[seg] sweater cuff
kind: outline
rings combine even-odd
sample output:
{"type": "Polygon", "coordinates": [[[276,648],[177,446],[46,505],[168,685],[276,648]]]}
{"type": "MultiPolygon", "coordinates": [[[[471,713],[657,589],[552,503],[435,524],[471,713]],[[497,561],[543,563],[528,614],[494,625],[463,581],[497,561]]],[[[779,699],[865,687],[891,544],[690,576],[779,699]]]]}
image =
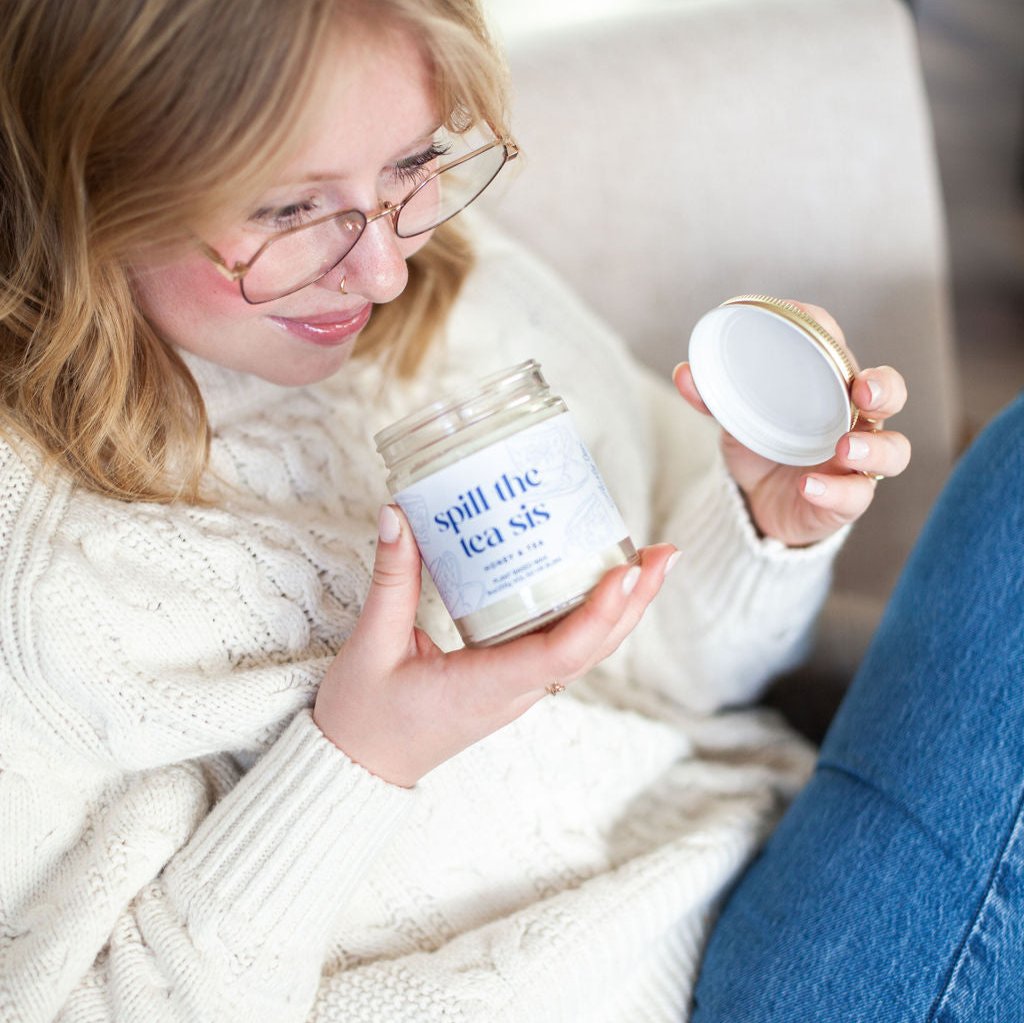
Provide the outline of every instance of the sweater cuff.
{"type": "Polygon", "coordinates": [[[701,609],[707,621],[717,621],[740,612],[744,616],[790,617],[793,605],[810,598],[816,608],[830,581],[832,563],[851,529],[847,525],[825,540],[802,548],[791,548],[775,538],[759,538],[740,490],[717,453],[715,467],[705,475],[674,524],[672,539],[687,557],[689,576],[701,580],[701,609]]]}
{"type": "Polygon", "coordinates": [[[170,897],[180,905],[197,947],[247,959],[264,948],[319,948],[328,940],[331,928],[361,878],[405,817],[417,797],[415,791],[390,785],[357,765],[323,735],[308,708],[299,712],[274,744],[204,820],[188,845],[165,868],[164,879],[170,897]]]}

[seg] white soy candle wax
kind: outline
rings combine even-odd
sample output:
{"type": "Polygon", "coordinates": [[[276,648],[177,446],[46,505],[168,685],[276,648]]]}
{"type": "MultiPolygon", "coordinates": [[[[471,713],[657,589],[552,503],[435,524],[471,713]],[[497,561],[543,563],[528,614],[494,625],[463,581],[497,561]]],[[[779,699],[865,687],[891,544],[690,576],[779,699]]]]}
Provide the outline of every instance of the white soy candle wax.
{"type": "Polygon", "coordinates": [[[388,489],[408,518],[423,560],[466,645],[487,647],[547,625],[581,603],[609,568],[638,561],[638,554],[593,461],[578,434],[563,399],[551,393],[536,361],[530,360],[487,377],[468,390],[432,404],[375,435],[375,443],[389,470],[388,489]]]}

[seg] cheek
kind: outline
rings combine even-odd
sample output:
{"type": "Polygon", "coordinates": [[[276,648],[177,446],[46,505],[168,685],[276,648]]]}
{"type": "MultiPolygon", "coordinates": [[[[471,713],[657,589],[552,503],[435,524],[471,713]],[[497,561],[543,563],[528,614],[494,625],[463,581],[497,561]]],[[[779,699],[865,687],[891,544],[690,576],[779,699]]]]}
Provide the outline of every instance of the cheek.
{"type": "Polygon", "coordinates": [[[242,298],[238,284],[225,278],[209,261],[200,257],[179,263],[167,274],[161,290],[165,295],[184,306],[204,306],[214,310],[239,313],[251,307],[242,298]]]}
{"type": "Polygon", "coordinates": [[[236,319],[251,317],[253,309],[242,297],[237,283],[227,280],[207,259],[193,257],[160,267],[149,268],[135,275],[136,291],[141,310],[166,340],[179,344],[198,331],[236,319]]]}

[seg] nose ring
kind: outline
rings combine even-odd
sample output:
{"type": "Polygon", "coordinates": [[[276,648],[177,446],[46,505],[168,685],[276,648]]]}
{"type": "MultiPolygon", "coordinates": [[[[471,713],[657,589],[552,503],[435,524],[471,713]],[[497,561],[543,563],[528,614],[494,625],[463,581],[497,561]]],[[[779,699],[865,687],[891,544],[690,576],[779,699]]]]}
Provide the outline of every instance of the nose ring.
{"type": "Polygon", "coordinates": [[[338,288],[340,295],[348,295],[345,287],[346,281],[346,275],[343,274],[339,283],[338,288]]]}

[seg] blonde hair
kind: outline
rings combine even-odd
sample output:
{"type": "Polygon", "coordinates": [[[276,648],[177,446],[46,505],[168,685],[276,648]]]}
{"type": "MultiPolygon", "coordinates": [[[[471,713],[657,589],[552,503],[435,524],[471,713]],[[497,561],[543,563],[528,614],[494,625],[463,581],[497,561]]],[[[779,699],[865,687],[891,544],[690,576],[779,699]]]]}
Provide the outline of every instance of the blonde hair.
{"type": "MultiPolygon", "coordinates": [[[[439,103],[451,128],[484,121],[505,132],[505,72],[475,0],[89,0],[13,0],[0,33],[0,421],[5,433],[26,437],[84,487],[122,500],[197,501],[208,456],[209,429],[199,389],[174,348],[160,339],[141,314],[131,288],[127,254],[145,245],[181,243],[188,225],[212,223],[241,195],[254,195],[265,188],[299,130],[304,99],[310,94],[325,40],[350,17],[361,24],[412,27],[433,67],[439,103]]],[[[412,373],[451,307],[472,260],[470,248],[452,225],[446,225],[411,259],[409,284],[400,299],[378,309],[359,344],[375,356],[385,351],[401,373],[412,373]]]]}

